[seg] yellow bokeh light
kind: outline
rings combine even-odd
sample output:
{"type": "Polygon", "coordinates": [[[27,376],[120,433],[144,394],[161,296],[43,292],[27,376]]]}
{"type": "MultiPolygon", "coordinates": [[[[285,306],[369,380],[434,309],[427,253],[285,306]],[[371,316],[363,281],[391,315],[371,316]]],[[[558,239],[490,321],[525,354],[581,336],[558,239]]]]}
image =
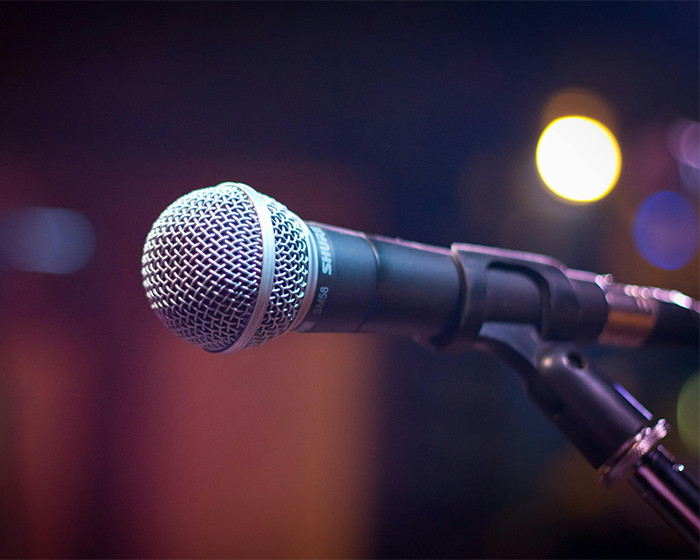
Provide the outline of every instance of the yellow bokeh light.
{"type": "Polygon", "coordinates": [[[540,137],[536,153],[537,167],[544,182],[553,192],[565,199],[577,202],[590,202],[601,198],[610,192],[615,185],[619,176],[621,164],[621,156],[618,144],[613,134],[600,122],[586,117],[578,116],[570,116],[557,119],[548,125],[540,137]]]}
{"type": "Polygon", "coordinates": [[[677,407],[677,416],[678,432],[687,449],[697,456],[700,452],[700,410],[699,401],[700,379],[697,373],[685,382],[680,392],[677,407]]]}

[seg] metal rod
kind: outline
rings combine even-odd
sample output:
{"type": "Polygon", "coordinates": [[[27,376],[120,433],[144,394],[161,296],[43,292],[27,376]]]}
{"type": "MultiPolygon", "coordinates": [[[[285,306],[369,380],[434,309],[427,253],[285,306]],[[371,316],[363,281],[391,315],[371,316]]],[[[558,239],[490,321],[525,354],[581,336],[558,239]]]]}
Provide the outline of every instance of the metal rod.
{"type": "Polygon", "coordinates": [[[675,464],[672,457],[668,457],[662,448],[648,454],[637,464],[635,472],[630,481],[634,487],[642,496],[665,520],[672,527],[690,544],[700,552],[700,516],[698,510],[698,490],[697,483],[685,473],[682,465],[675,464]]]}

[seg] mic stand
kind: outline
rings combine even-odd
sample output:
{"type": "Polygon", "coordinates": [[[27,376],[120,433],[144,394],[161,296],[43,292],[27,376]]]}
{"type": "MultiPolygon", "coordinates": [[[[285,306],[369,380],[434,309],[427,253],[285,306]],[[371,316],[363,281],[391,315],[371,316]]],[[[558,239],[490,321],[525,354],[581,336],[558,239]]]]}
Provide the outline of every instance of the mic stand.
{"type": "Polygon", "coordinates": [[[669,426],[662,418],[652,426],[652,415],[623,388],[582,355],[575,343],[544,341],[534,326],[522,324],[487,322],[482,325],[478,335],[468,345],[495,353],[516,369],[523,379],[529,396],[596,469],[603,468],[601,481],[606,488],[627,477],[632,485],[669,525],[698,551],[700,520],[698,514],[698,483],[659,443],[668,432],[669,426]]]}

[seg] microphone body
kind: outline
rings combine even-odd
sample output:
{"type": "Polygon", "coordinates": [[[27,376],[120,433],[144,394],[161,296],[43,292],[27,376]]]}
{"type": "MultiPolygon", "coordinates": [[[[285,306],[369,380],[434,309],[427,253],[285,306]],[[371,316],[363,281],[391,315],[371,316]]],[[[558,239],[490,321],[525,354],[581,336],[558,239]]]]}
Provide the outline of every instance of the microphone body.
{"type": "Polygon", "coordinates": [[[297,330],[304,332],[347,332],[390,333],[409,336],[415,335],[435,336],[444,330],[457,310],[460,298],[460,281],[458,272],[449,250],[374,236],[312,222],[307,222],[320,257],[313,303],[297,330]]]}
{"type": "Polygon", "coordinates": [[[544,339],[632,346],[657,343],[697,345],[700,334],[699,303],[678,292],[612,283],[612,277],[568,269],[561,263],[546,256],[454,243],[450,249],[435,247],[304,221],[277,202],[242,184],[225,183],[196,191],[174,202],[155,223],[144,248],[142,276],[151,306],[165,324],[177,334],[213,352],[227,352],[258,345],[289,330],[304,332],[352,332],[406,335],[435,348],[457,347],[476,340],[483,325],[495,322],[533,324],[544,339]]]}

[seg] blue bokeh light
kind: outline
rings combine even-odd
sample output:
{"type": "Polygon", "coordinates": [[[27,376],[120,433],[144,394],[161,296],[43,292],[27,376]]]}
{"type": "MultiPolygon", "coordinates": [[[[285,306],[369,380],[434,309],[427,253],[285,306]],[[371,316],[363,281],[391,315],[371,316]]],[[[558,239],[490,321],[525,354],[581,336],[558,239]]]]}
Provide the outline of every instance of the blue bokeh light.
{"type": "Polygon", "coordinates": [[[633,235],[637,249],[644,258],[653,265],[666,270],[676,270],[688,264],[694,257],[698,249],[699,224],[697,211],[687,199],[679,194],[669,191],[661,191],[652,195],[642,204],[635,218],[633,235]]]}
{"type": "Polygon", "coordinates": [[[0,262],[7,266],[20,270],[56,274],[71,274],[83,268],[91,259],[95,250],[95,234],[92,224],[85,216],[74,210],[57,208],[27,207],[4,212],[0,217],[0,262]]]}

